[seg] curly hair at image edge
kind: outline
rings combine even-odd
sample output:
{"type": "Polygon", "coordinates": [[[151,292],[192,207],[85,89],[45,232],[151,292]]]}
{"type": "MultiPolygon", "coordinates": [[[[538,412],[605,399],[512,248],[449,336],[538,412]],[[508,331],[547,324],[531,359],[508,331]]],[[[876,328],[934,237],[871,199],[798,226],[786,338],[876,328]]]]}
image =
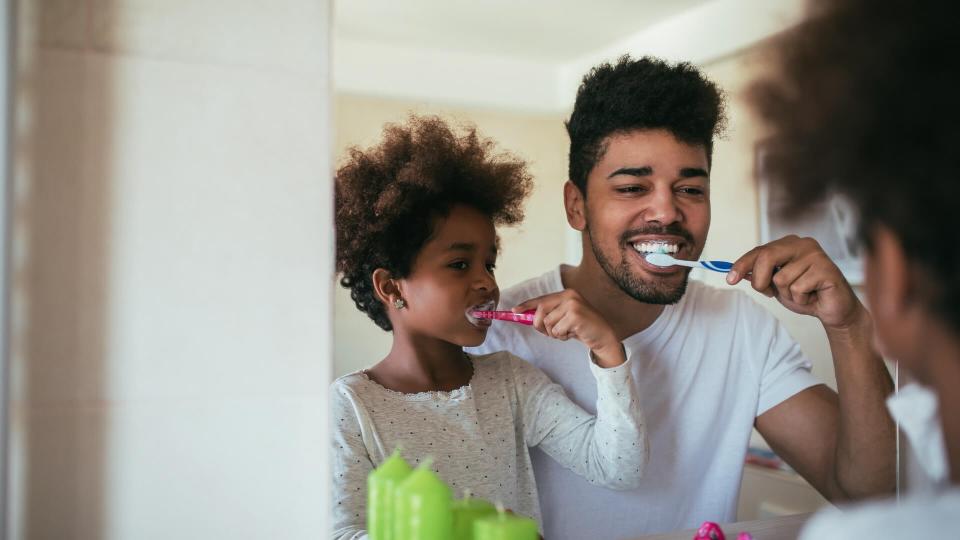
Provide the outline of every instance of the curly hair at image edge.
{"type": "Polygon", "coordinates": [[[578,90],[573,112],[565,125],[570,139],[568,177],[585,196],[588,175],[605,152],[604,142],[608,136],[635,130],[663,129],[668,131],[681,142],[705,146],[708,160],[712,160],[713,138],[722,134],[726,124],[724,94],[715,84],[707,79],[694,67],[687,63],[671,64],[652,57],[632,58],[626,54],[613,63],[603,63],[593,68],[584,78],[578,90]]]}
{"type": "Polygon", "coordinates": [[[775,132],[765,143],[765,175],[784,186],[790,203],[786,213],[796,215],[835,191],[849,196],[860,214],[861,238],[869,244],[871,227],[881,223],[897,234],[911,263],[926,274],[922,294],[932,308],[955,328],[960,328],[960,250],[956,250],[956,201],[960,199],[960,184],[957,180],[960,114],[955,84],[948,83],[959,69],[956,53],[948,44],[955,31],[955,21],[945,13],[951,4],[941,1],[820,0],[812,4],[814,16],[800,28],[783,36],[777,44],[780,68],[776,76],[754,83],[747,95],[761,117],[775,132]]]}
{"type": "Polygon", "coordinates": [[[523,203],[534,185],[523,161],[509,154],[497,152],[493,141],[479,136],[474,127],[467,127],[457,134],[441,118],[412,116],[403,124],[387,124],[378,145],[367,149],[351,148],[336,174],[336,267],[341,276],[340,284],[348,289],[357,308],[368,315],[380,328],[391,332],[392,327],[384,307],[373,289],[372,274],[378,268],[386,269],[396,279],[409,275],[415,258],[432,234],[438,218],[446,217],[453,206],[462,204],[476,209],[490,217],[495,226],[518,224],[523,218],[523,203]]]}

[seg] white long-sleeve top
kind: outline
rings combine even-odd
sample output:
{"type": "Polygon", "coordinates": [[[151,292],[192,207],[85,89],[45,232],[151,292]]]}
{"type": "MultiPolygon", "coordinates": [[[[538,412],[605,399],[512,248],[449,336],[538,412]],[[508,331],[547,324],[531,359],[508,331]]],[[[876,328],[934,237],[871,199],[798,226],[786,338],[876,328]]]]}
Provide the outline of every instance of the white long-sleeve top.
{"type": "Polygon", "coordinates": [[[538,498],[528,447],[538,446],[563,465],[593,483],[615,489],[632,489],[640,482],[647,460],[646,428],[628,363],[604,370],[585,357],[598,384],[597,416],[591,415],[574,403],[538,368],[504,351],[472,357],[474,372],[468,385],[450,392],[399,393],[380,386],[361,371],[340,377],[332,384],[333,458],[334,489],[333,493],[334,539],[365,539],[366,476],[400,446],[404,457],[414,466],[428,456],[433,458],[433,468],[459,497],[466,488],[473,496],[501,503],[507,508],[541,522],[538,498]]]}

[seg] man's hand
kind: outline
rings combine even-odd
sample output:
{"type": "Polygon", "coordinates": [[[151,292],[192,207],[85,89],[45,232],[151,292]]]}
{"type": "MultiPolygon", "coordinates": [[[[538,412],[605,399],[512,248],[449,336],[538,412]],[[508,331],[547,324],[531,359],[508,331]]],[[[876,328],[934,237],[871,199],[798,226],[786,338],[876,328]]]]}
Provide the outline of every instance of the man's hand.
{"type": "Polygon", "coordinates": [[[814,239],[789,236],[753,249],[735,262],[727,280],[731,285],[748,278],[755,290],[776,299],[790,311],[817,317],[824,326],[833,358],[839,395],[823,385],[808,388],[757,417],[756,426],[774,450],[825,496],[834,501],[889,493],[895,484],[896,457],[895,446],[895,427],[883,403],[894,387],[881,359],[872,348],[872,322],[869,314],[837,267],[814,239]]]}
{"type": "Polygon", "coordinates": [[[550,337],[564,341],[571,338],[581,341],[590,349],[597,364],[605,368],[615,367],[624,363],[626,359],[622,344],[617,338],[611,326],[580,294],[570,288],[558,293],[545,295],[525,301],[511,310],[516,313],[536,309],[533,327],[540,332],[550,337]]]}
{"type": "Polygon", "coordinates": [[[814,239],[791,235],[755,248],[738,259],[727,276],[727,282],[732,285],[744,279],[749,280],[754,289],[770,297],[774,297],[789,310],[800,314],[811,315],[818,318],[827,330],[845,330],[862,320],[865,314],[865,309],[838,268],[814,239]]]}

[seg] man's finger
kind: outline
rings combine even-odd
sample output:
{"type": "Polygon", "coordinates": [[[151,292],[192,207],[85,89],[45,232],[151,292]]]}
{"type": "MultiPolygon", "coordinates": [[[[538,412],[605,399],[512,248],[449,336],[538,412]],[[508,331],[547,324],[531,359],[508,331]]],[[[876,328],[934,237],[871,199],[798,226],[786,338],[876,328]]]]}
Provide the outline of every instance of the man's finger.
{"type": "Polygon", "coordinates": [[[735,261],[732,268],[727,275],[727,281],[729,285],[734,285],[743,279],[747,277],[762,246],[751,249],[735,261]]]}
{"type": "Polygon", "coordinates": [[[786,293],[788,298],[794,301],[798,301],[793,297],[791,287],[797,279],[809,271],[810,267],[810,263],[805,259],[800,259],[789,263],[777,269],[771,278],[774,287],[782,293],[786,293]]]}
{"type": "Polygon", "coordinates": [[[788,237],[753,249],[735,262],[733,268],[728,274],[727,281],[732,285],[743,279],[748,279],[757,291],[762,291],[769,287],[771,276],[785,266],[798,255],[794,241],[788,237]]]}

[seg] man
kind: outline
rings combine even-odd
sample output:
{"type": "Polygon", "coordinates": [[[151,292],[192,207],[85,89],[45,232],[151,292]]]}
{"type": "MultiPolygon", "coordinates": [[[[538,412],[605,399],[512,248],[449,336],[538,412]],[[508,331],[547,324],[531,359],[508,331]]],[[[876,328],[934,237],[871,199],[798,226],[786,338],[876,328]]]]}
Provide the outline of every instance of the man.
{"type": "Polygon", "coordinates": [[[777,134],[770,142],[772,173],[791,195],[793,210],[800,210],[831,192],[846,194],[860,213],[860,235],[866,245],[865,270],[866,293],[881,349],[919,383],[890,401],[892,411],[896,410],[912,447],[925,459],[926,469],[942,471],[947,485],[939,492],[906,496],[899,502],[874,503],[849,512],[827,511],[812,520],[801,537],[812,540],[851,538],[957,538],[956,518],[960,513],[960,337],[960,252],[957,248],[956,202],[960,196],[956,150],[960,142],[955,87],[944,83],[960,69],[954,47],[948,46],[956,23],[946,15],[952,5],[939,0],[819,0],[812,6],[818,15],[777,46],[783,59],[780,78],[757,83],[752,90],[753,102],[777,134]],[[913,409],[938,418],[929,441],[910,438],[926,430],[925,415],[903,414],[913,409]],[[906,408],[908,396],[931,399],[927,410],[921,398],[906,408]]]}
{"type": "MultiPolygon", "coordinates": [[[[597,66],[583,79],[567,129],[570,136],[569,180],[563,190],[568,223],[582,233],[583,256],[579,266],[563,266],[503,292],[501,306],[525,309],[525,301],[546,296],[553,302],[580,295],[612,324],[628,353],[648,425],[651,461],[640,489],[620,493],[588,485],[538,451],[533,458],[548,539],[619,538],[692,527],[705,520],[734,521],[745,452],[754,425],[776,451],[826,497],[835,501],[891,491],[894,484],[894,427],[882,403],[893,387],[880,358],[870,351],[871,319],[839,271],[813,240],[790,237],[756,248],[739,259],[727,279],[731,285],[748,278],[756,290],[775,297],[790,310],[818,317],[823,324],[835,358],[839,396],[811,376],[808,361],[776,320],[741,292],[687,281],[687,268],[657,267],[644,260],[645,252],[666,251],[681,259],[698,259],[710,225],[710,170],[714,135],[723,128],[723,104],[719,90],[690,65],[624,57],[614,64],[597,66]]],[[[596,397],[581,345],[555,341],[526,327],[495,324],[481,351],[508,350],[544,369],[581,406],[592,411],[596,397]]],[[[550,335],[557,322],[538,315],[534,326],[550,335]]]]}

